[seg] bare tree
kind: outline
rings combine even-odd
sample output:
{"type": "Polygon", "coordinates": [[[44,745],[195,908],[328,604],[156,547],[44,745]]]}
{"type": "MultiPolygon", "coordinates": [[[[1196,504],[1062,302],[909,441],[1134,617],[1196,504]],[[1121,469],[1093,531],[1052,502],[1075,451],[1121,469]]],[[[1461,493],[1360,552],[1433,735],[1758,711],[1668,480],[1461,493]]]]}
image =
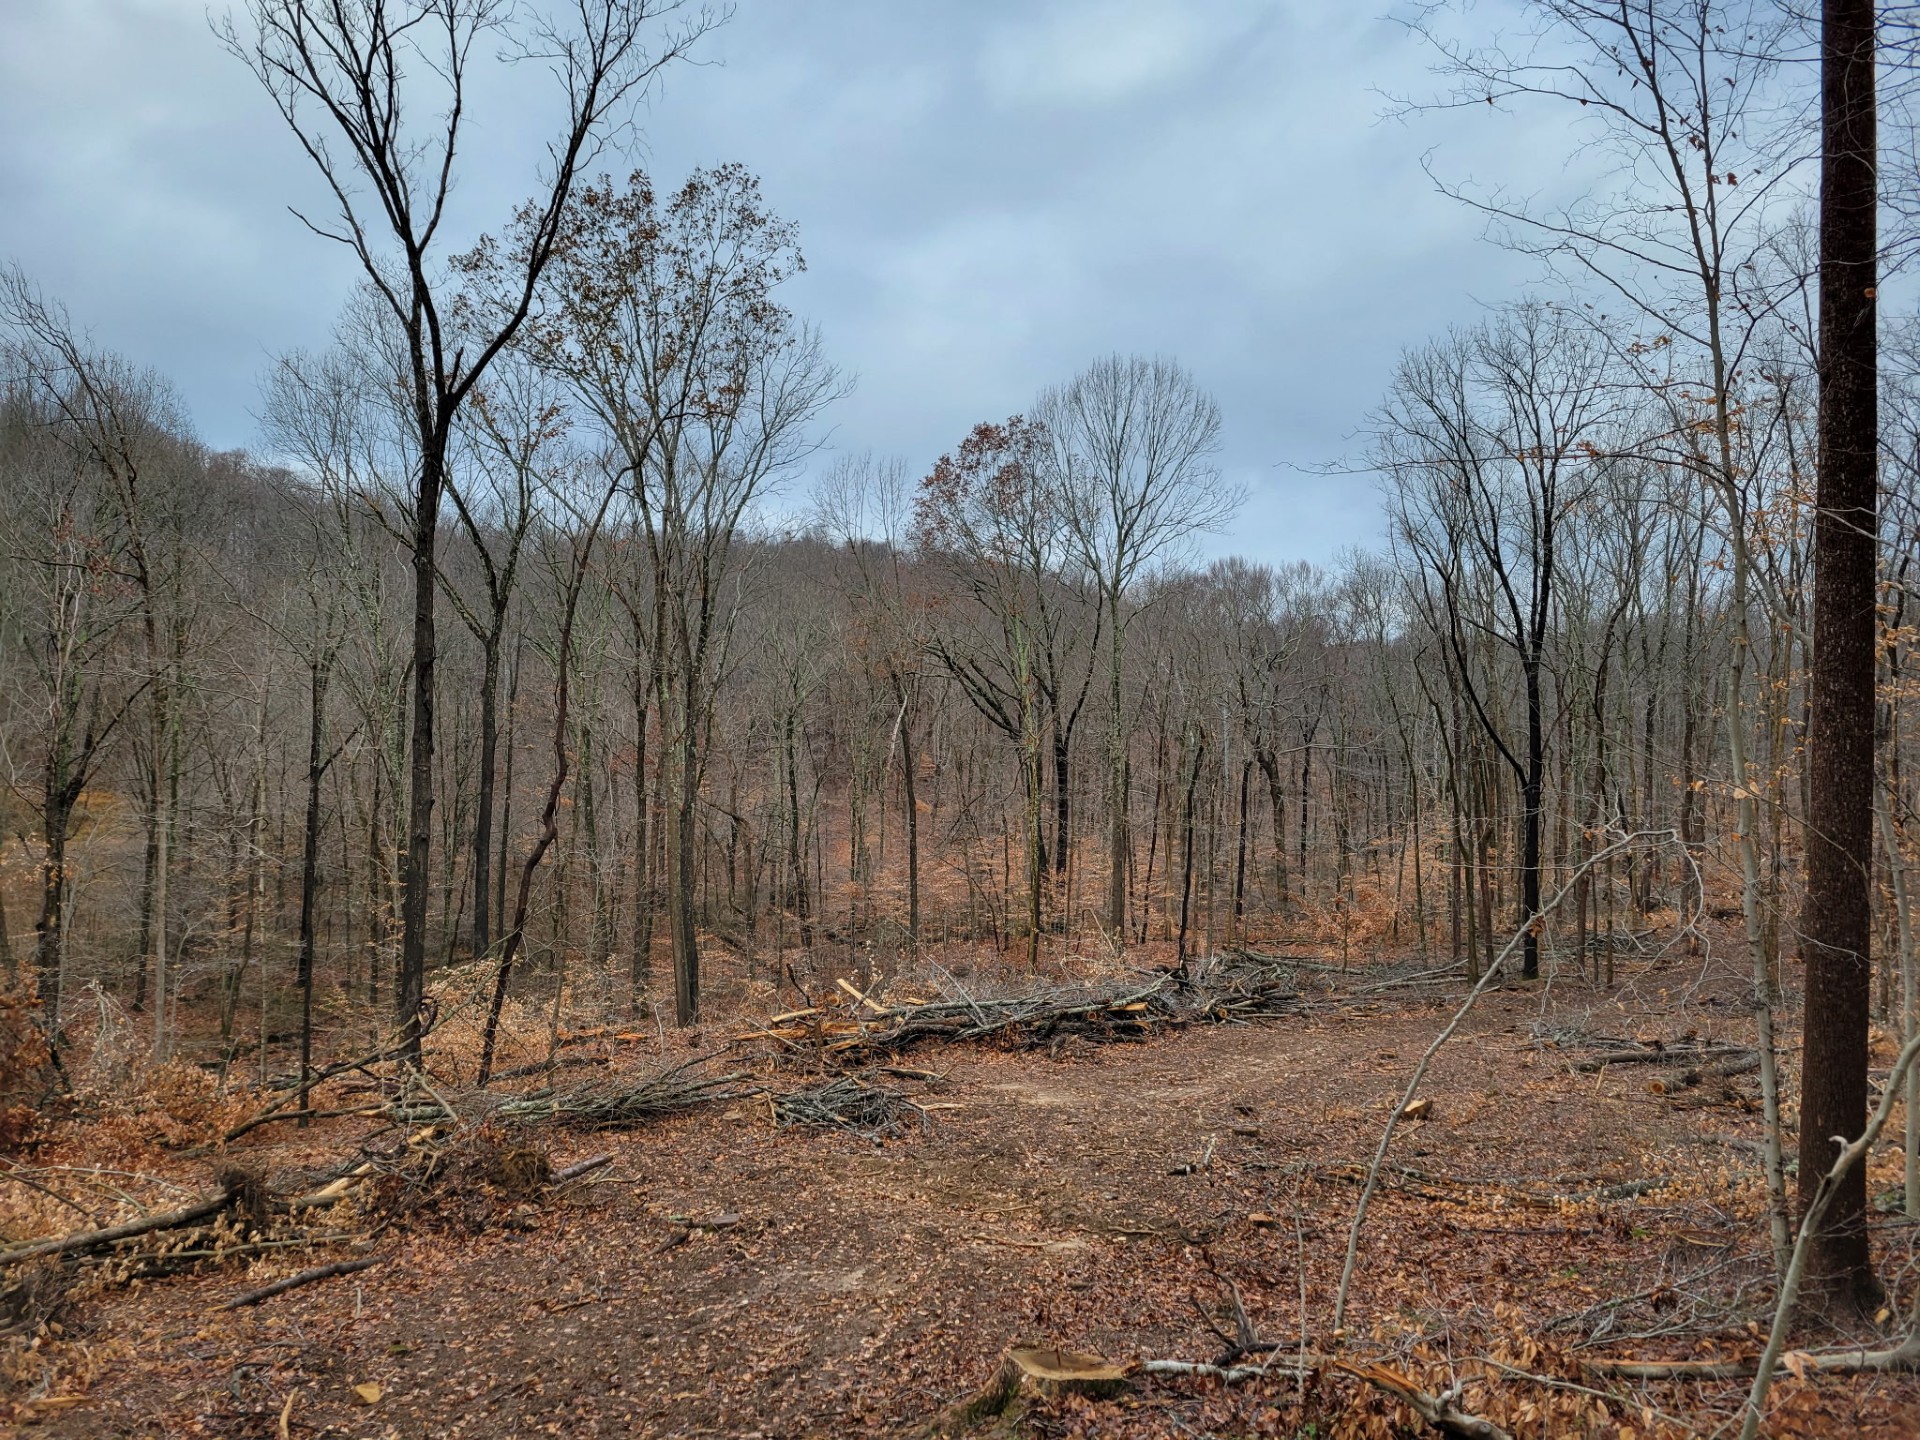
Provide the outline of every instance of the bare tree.
{"type": "MultiPolygon", "coordinates": [[[[1088,637],[1085,666],[1068,715],[1046,699],[1071,687],[1062,684],[1063,652],[1074,643],[1074,597],[1058,578],[1069,555],[1060,495],[1045,483],[1046,432],[1038,424],[1016,415],[1003,424],[977,424],[955,452],[941,456],[914,499],[914,529],[923,552],[934,558],[972,604],[948,606],[927,635],[931,651],[983,718],[1007,736],[1020,753],[1027,902],[1025,929],[1029,966],[1037,965],[1048,866],[1042,822],[1042,742],[1047,710],[1056,712],[1055,733],[1070,735],[1089,684],[1096,637],[1088,637]]],[[[1064,865],[1070,838],[1064,821],[1057,828],[1058,856],[1064,865]]],[[[1064,795],[1067,776],[1059,774],[1056,782],[1064,795]]]]}
{"type": "Polygon", "coordinates": [[[1665,434],[1646,437],[1646,449],[1673,456],[1720,500],[1731,554],[1734,649],[1726,672],[1728,761],[1737,795],[1744,926],[1752,971],[1768,1135],[1765,1158],[1775,1264],[1784,1264],[1788,1245],[1772,1023],[1775,989],[1764,908],[1758,787],[1749,757],[1753,478],[1738,454],[1739,384],[1756,345],[1778,322],[1801,277],[1780,271],[1776,238],[1784,216],[1800,198],[1798,180],[1806,158],[1804,99],[1785,60],[1798,24],[1790,9],[1762,0],[1529,0],[1530,26],[1516,42],[1459,43],[1441,30],[1445,4],[1423,11],[1416,25],[1435,47],[1453,88],[1446,105],[1503,111],[1527,101],[1573,106],[1589,149],[1607,161],[1589,190],[1558,209],[1442,183],[1442,190],[1480,209],[1501,241],[1540,256],[1581,291],[1591,286],[1604,303],[1625,302],[1634,324],[1602,328],[1672,417],[1665,434]]]}
{"type": "Polygon", "coordinates": [[[146,880],[142,888],[139,999],[145,999],[145,980],[152,975],[153,1055],[162,1060],[170,1054],[170,883],[180,756],[177,695],[187,632],[181,593],[188,569],[186,497],[193,491],[183,472],[195,458],[180,437],[185,425],[164,382],[92,347],[59,304],[44,298],[17,269],[0,273],[0,317],[23,358],[22,368],[74,464],[92,473],[96,487],[95,518],[103,531],[87,543],[111,547],[91,561],[96,575],[130,595],[141,632],[141,690],[145,696],[146,880]]]}
{"type": "Polygon", "coordinates": [[[473,828],[471,947],[477,957],[491,949],[490,915],[494,902],[491,884],[499,742],[499,708],[504,639],[528,534],[538,516],[535,495],[546,451],[563,438],[566,428],[561,398],[532,365],[510,362],[496,367],[488,384],[476,391],[463,428],[471,481],[450,474],[447,486],[468,548],[480,574],[477,599],[442,568],[442,584],[458,615],[481,648],[480,732],[473,828]]]}
{"type": "Polygon", "coordinates": [[[1108,726],[1109,880],[1106,923],[1115,936],[1125,933],[1128,841],[1127,751],[1123,688],[1132,590],[1156,564],[1172,556],[1188,537],[1222,526],[1239,507],[1240,492],[1223,483],[1210,458],[1219,447],[1219,408],[1187,371],[1170,359],[1112,355],[1097,361],[1070,382],[1043,392],[1031,415],[1047,435],[1047,482],[1056,489],[1075,560],[1091,578],[1103,608],[1107,640],[1108,726]]]}
{"type": "Polygon", "coordinates": [[[322,177],[337,210],[331,220],[302,219],[316,234],[350,248],[405,339],[406,398],[418,445],[411,514],[414,585],[412,702],[407,838],[396,1020],[407,1056],[417,1061],[426,954],[432,832],[438,523],[456,417],[484,373],[526,323],[580,174],[661,68],[682,55],[715,20],[704,8],[651,49],[646,42],[661,16],[682,8],[682,0],[570,0],[566,22],[539,17],[520,32],[505,0],[248,0],[249,36],[228,19],[220,31],[228,49],[253,71],[322,177]],[[471,67],[478,45],[503,41],[508,58],[538,62],[555,76],[564,97],[565,117],[548,149],[539,195],[524,212],[524,245],[487,304],[456,308],[459,280],[446,271],[443,228],[465,136],[471,67]],[[438,105],[438,115],[423,124],[414,120],[413,104],[438,105]]]}
{"type": "Polygon", "coordinates": [[[109,580],[123,565],[122,545],[100,479],[57,436],[58,413],[41,391],[48,378],[32,348],[9,343],[0,354],[6,369],[0,394],[0,465],[11,480],[0,522],[7,565],[1,610],[10,650],[18,646],[9,698],[19,727],[9,749],[34,752],[32,781],[17,786],[38,814],[40,899],[32,958],[48,1028],[56,1038],[60,1033],[69,959],[68,916],[74,876],[68,852],[80,799],[109,756],[111,742],[141,691],[114,683],[111,651],[136,610],[124,587],[109,580]]]}
{"type": "Polygon", "coordinates": [[[1485,328],[1407,358],[1379,423],[1376,457],[1390,484],[1396,531],[1417,567],[1425,610],[1440,629],[1471,707],[1519,787],[1522,826],[1517,928],[1523,931],[1523,976],[1538,976],[1544,788],[1547,761],[1546,684],[1547,647],[1556,615],[1564,531],[1595,485],[1610,416],[1606,355],[1584,331],[1547,306],[1519,306],[1485,328]],[[1525,733],[1512,736],[1496,715],[1489,677],[1476,663],[1472,637],[1490,636],[1518,664],[1525,733]]]}
{"type": "Polygon", "coordinates": [[[802,266],[792,227],[767,211],[754,178],[739,165],[696,173],[662,206],[643,175],[618,192],[610,183],[587,187],[560,238],[547,289],[552,318],[532,336],[533,353],[572,387],[578,403],[620,456],[630,488],[654,603],[652,675],[664,749],[668,920],[675,965],[675,1010],[682,1026],[698,1019],[700,987],[695,905],[698,806],[715,695],[730,659],[740,577],[736,541],[758,502],[812,450],[811,424],[843,387],[812,334],[774,297],[778,286],[802,266]]]}

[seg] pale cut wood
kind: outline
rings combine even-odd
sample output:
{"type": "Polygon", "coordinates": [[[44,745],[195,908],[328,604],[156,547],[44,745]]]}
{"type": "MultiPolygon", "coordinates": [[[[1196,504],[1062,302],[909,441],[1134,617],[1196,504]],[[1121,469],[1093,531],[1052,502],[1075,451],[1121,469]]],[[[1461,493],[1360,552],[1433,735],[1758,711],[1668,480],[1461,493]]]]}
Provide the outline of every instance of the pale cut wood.
{"type": "Polygon", "coordinates": [[[1098,1356],[1048,1346],[1021,1344],[1008,1348],[993,1379],[978,1393],[948,1408],[932,1427],[933,1434],[958,1434],[997,1422],[1002,1425],[1016,1418],[1031,1400],[1073,1395],[1091,1398],[1110,1398],[1127,1388],[1129,1369],[1098,1356]]]}

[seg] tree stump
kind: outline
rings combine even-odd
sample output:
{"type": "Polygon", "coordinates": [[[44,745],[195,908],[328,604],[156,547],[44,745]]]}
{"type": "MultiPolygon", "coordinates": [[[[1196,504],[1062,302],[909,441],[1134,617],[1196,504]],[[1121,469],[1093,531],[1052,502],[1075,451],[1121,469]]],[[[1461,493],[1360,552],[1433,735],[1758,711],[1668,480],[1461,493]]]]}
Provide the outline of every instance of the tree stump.
{"type": "Polygon", "coordinates": [[[1127,1369],[1094,1355],[1045,1346],[1023,1344],[1009,1347],[993,1380],[978,1393],[949,1407],[931,1428],[934,1435],[958,1434],[990,1424],[997,1430],[1009,1430],[1030,1401],[1053,1399],[1067,1394],[1106,1399],[1126,1389],[1127,1369]]]}

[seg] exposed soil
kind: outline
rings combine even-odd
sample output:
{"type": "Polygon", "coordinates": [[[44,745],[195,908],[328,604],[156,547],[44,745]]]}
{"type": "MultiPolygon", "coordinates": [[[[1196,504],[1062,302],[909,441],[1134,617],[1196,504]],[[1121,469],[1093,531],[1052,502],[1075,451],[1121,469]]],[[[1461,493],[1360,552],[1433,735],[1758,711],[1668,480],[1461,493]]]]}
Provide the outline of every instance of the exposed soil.
{"type": "MultiPolygon", "coordinates": [[[[987,1378],[1008,1343],[1037,1339],[1112,1357],[1212,1358],[1222,1344],[1201,1322],[1232,1278],[1268,1339],[1299,1336],[1303,1257],[1309,1332],[1322,1348],[1357,1185],[1328,1167],[1365,1162],[1413,1064],[1458,995],[1322,1007],[1295,1020],[1188,1030],[1142,1043],[1011,1054],[957,1047],[918,1052],[912,1063],[951,1069],[933,1131],[878,1145],[845,1134],[775,1130],[760,1101],[691,1113],[632,1133],[562,1139],[557,1163],[604,1148],[615,1162],[566,1194],[473,1237],[418,1230],[382,1240],[383,1266],[224,1315],[218,1302],[314,1259],[156,1282],[89,1301],[74,1318],[104,1361],[83,1402],[38,1419],[44,1436],[811,1436],[908,1433],[987,1378]],[[687,1234],[667,1217],[738,1213],[737,1225],[687,1234]]],[[[1383,1190],[1370,1219],[1348,1344],[1417,1367],[1537,1341],[1536,1368],[1573,1375],[1566,1349],[1599,1329],[1627,1336],[1685,1314],[1690,1334],[1614,1341],[1613,1354],[1742,1353],[1762,1263],[1751,1181],[1758,1120],[1739,1094],[1700,1086],[1656,1094],[1641,1067],[1583,1074],[1546,1038],[1558,1023],[1628,1035],[1680,1024],[1651,975],[1637,1010],[1580,990],[1493,992],[1440,1058],[1426,1090],[1432,1117],[1403,1127],[1393,1158],[1434,1176],[1497,1179],[1574,1192],[1661,1174],[1672,1182],[1640,1197],[1535,1210],[1467,1184],[1383,1190]]],[[[1396,1434],[1350,1418],[1373,1402],[1345,1379],[1304,1402],[1291,1378],[1224,1392],[1210,1381],[1139,1385],[1124,1399],[1030,1415],[1036,1433],[1292,1434],[1308,1413],[1349,1413],[1350,1433],[1396,1434]]],[[[1920,1434],[1920,1389],[1909,1381],[1782,1378],[1774,1433],[1920,1434]]],[[[1658,1409],[1701,1426],[1733,1412],[1739,1385],[1649,1391],[1658,1409]]],[[[1741,1035],[1739,1009],[1693,996],[1683,1022],[1709,1035],[1741,1035]]],[[[1581,1422],[1594,1434],[1662,1431],[1660,1419],[1619,1406],[1581,1422]]],[[[1517,1383],[1512,1394],[1471,1387],[1465,1401],[1514,1419],[1521,1401],[1552,1393],[1517,1383]]],[[[270,1167],[292,1139],[264,1140],[251,1151],[270,1167]]]]}

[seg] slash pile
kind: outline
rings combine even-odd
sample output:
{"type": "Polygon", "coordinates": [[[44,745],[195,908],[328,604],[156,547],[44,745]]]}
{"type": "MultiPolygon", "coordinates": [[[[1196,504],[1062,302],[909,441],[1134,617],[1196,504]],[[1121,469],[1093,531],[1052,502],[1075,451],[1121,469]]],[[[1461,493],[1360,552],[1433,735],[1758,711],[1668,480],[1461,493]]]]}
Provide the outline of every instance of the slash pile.
{"type": "Polygon", "coordinates": [[[776,1016],[740,1040],[770,1040],[790,1053],[859,1065],[927,1043],[985,1041],[1013,1048],[1042,1048],[1069,1039],[1098,1042],[1140,1039],[1158,1030],[1194,1024],[1245,1021],[1296,1013],[1301,1004],[1293,970],[1284,961],[1229,954],[1198,960],[1181,969],[1165,970],[1106,985],[1044,985],[1012,994],[974,994],[949,976],[938,995],[928,998],[909,995],[879,1000],[843,980],[838,982],[850,1005],[817,1005],[776,1016]]]}

